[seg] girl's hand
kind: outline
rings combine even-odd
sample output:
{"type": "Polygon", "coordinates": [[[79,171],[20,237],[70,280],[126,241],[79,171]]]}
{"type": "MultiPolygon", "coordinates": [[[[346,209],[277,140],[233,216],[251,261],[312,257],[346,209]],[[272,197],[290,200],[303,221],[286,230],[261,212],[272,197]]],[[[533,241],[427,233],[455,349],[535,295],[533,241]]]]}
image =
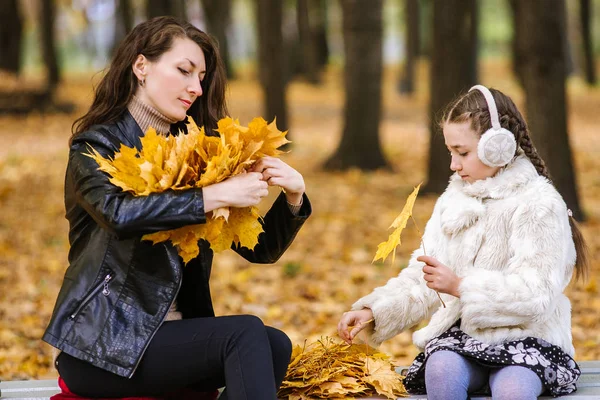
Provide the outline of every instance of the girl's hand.
{"type": "Polygon", "coordinates": [[[460,278],[448,267],[433,257],[427,256],[420,256],[416,259],[427,264],[423,267],[424,277],[428,287],[439,292],[449,294],[457,297],[461,297],[458,288],[462,278],[460,278]]]}
{"type": "Polygon", "coordinates": [[[205,212],[209,212],[218,208],[230,206],[240,208],[254,206],[260,202],[262,198],[268,195],[268,185],[263,179],[262,173],[254,172],[249,172],[236,175],[221,182],[207,186],[203,188],[204,206],[205,212]]]}
{"type": "Polygon", "coordinates": [[[373,314],[371,309],[365,308],[361,310],[345,312],[338,324],[338,334],[346,343],[351,344],[355,336],[362,330],[367,327],[369,323],[373,321],[373,314]]]}
{"type": "Polygon", "coordinates": [[[300,173],[278,158],[272,157],[263,157],[254,163],[250,171],[261,173],[263,179],[270,186],[279,186],[284,190],[288,202],[295,205],[300,205],[304,191],[305,193],[305,185],[303,177],[300,173]]]}

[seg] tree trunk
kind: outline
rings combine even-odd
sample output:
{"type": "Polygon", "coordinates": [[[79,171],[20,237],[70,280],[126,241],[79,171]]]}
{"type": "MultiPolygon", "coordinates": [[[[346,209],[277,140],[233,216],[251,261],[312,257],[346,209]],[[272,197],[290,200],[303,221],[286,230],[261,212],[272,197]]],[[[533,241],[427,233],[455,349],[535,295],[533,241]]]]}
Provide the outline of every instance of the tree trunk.
{"type": "Polygon", "coordinates": [[[0,69],[8,71],[18,75],[21,69],[21,48],[23,28],[23,18],[20,9],[18,0],[5,0],[4,11],[0,13],[0,69]]]}
{"type": "Polygon", "coordinates": [[[110,53],[112,57],[121,42],[125,37],[133,28],[134,19],[132,6],[131,5],[131,0],[119,0],[118,7],[116,11],[116,22],[114,25],[115,32],[114,33],[114,39],[111,46],[110,53]]]}
{"type": "Polygon", "coordinates": [[[147,18],[150,19],[154,17],[168,15],[176,17],[185,20],[187,16],[185,2],[185,0],[147,0],[147,18]]]}
{"type": "Polygon", "coordinates": [[[316,44],[317,59],[317,63],[320,70],[327,65],[329,58],[329,49],[327,37],[328,24],[327,15],[327,0],[310,0],[309,4],[311,11],[311,16],[314,16],[313,33],[316,44]]]}
{"type": "Polygon", "coordinates": [[[419,0],[404,0],[405,8],[404,12],[405,22],[405,39],[406,55],[402,75],[398,87],[399,92],[405,94],[412,94],[414,90],[415,63],[418,58],[420,39],[420,26],[419,21],[420,17],[419,6],[419,0]]]}
{"type": "Polygon", "coordinates": [[[591,26],[592,6],[590,0],[580,0],[580,21],[582,33],[583,49],[584,60],[583,64],[586,82],[590,85],[596,85],[597,81],[595,59],[593,49],[591,26]]]}
{"type": "Polygon", "coordinates": [[[522,61],[522,68],[528,123],[537,151],[547,165],[553,181],[576,219],[583,220],[583,215],[579,202],[567,126],[565,75],[565,47],[556,44],[563,43],[563,36],[567,34],[564,29],[565,5],[563,1],[528,0],[520,2],[516,18],[516,24],[522,27],[522,35],[516,48],[522,61]],[[523,29],[534,25],[537,29],[523,29]]]}
{"type": "Polygon", "coordinates": [[[218,43],[221,56],[224,62],[228,78],[234,78],[234,73],[229,50],[229,45],[227,35],[227,28],[230,24],[231,0],[201,0],[201,4],[207,17],[206,20],[208,32],[215,37],[218,43]]]}
{"type": "Polygon", "coordinates": [[[512,61],[512,69],[516,79],[519,83],[522,88],[524,86],[523,77],[522,67],[523,61],[518,50],[518,46],[520,41],[523,34],[522,30],[526,27],[522,27],[517,21],[517,15],[519,12],[519,0],[509,0],[510,7],[512,12],[513,30],[513,36],[511,41],[512,61]]]}
{"type": "Polygon", "coordinates": [[[276,117],[278,128],[282,130],[289,129],[287,113],[285,67],[285,54],[283,46],[282,24],[283,8],[283,2],[279,0],[257,0],[258,40],[258,48],[260,79],[263,89],[265,105],[264,118],[270,121],[276,117]]]}
{"type": "Polygon", "coordinates": [[[381,113],[382,55],[382,0],[342,0],[342,5],[345,60],[344,76],[346,93],[344,116],[345,122],[341,141],[336,151],[325,164],[326,169],[344,169],[355,167],[366,170],[388,167],[380,147],[379,128],[381,113]]]}
{"type": "MultiPolygon", "coordinates": [[[[571,40],[569,32],[570,30],[574,31],[574,35],[571,36],[576,39],[579,32],[578,32],[575,25],[575,20],[569,21],[568,11],[565,4],[564,8],[565,8],[564,12],[565,16],[560,20],[563,25],[561,29],[566,33],[563,36],[563,41],[565,61],[565,78],[573,75],[579,70],[578,59],[579,54],[574,54],[573,44],[573,40],[571,40]]],[[[578,47],[575,51],[579,50],[578,47]]]]}
{"type": "Polygon", "coordinates": [[[433,47],[431,56],[430,79],[430,104],[429,108],[430,130],[430,137],[428,171],[428,180],[422,191],[428,193],[441,193],[446,188],[451,172],[449,168],[450,159],[439,124],[445,107],[460,94],[466,91],[474,84],[472,68],[475,62],[471,59],[475,53],[471,48],[474,42],[472,36],[473,32],[472,25],[474,15],[471,1],[461,0],[435,0],[433,6],[433,47]]]}
{"type": "MultiPolygon", "coordinates": [[[[513,15],[513,35],[511,47],[512,47],[512,66],[514,74],[521,87],[524,87],[523,74],[522,70],[523,66],[522,54],[517,48],[520,44],[521,38],[530,27],[520,25],[517,21],[517,13],[521,12],[522,6],[522,1],[516,0],[509,0],[510,7],[513,15]]],[[[565,13],[565,17],[561,23],[562,25],[560,29],[565,31],[563,38],[562,46],[564,47],[563,52],[565,59],[564,65],[565,77],[569,76],[576,70],[575,61],[572,55],[571,44],[567,34],[567,19],[565,13]]]]}
{"type": "Polygon", "coordinates": [[[133,29],[134,19],[133,10],[131,0],[119,0],[119,7],[118,14],[120,18],[121,22],[125,35],[129,33],[133,29]]]}
{"type": "Polygon", "coordinates": [[[479,81],[478,66],[479,37],[479,7],[478,0],[467,0],[470,4],[470,19],[471,39],[470,46],[471,54],[469,59],[470,63],[469,73],[471,82],[477,83],[479,81]]]}
{"type": "Polygon", "coordinates": [[[420,2],[419,6],[420,16],[420,28],[419,32],[420,36],[420,40],[418,54],[420,56],[429,58],[433,50],[433,28],[432,24],[433,18],[433,9],[435,0],[419,0],[420,2]]]}
{"type": "Polygon", "coordinates": [[[166,15],[170,15],[169,0],[147,0],[146,7],[147,14],[147,18],[150,19],[159,16],[166,15]]]}
{"type": "Polygon", "coordinates": [[[309,0],[297,0],[297,21],[299,41],[301,46],[301,58],[303,75],[304,74],[309,83],[316,84],[320,81],[319,76],[316,44],[311,22],[312,13],[309,12],[309,0]]]}
{"type": "Polygon", "coordinates": [[[55,31],[54,27],[56,10],[56,6],[54,0],[41,0],[40,17],[41,21],[40,26],[40,31],[42,51],[42,57],[46,66],[48,75],[47,77],[49,90],[53,90],[60,81],[60,74],[57,57],[55,38],[55,31]]]}
{"type": "Polygon", "coordinates": [[[170,5],[171,3],[171,10],[172,15],[183,20],[187,20],[187,9],[186,0],[171,0],[170,5]]]}

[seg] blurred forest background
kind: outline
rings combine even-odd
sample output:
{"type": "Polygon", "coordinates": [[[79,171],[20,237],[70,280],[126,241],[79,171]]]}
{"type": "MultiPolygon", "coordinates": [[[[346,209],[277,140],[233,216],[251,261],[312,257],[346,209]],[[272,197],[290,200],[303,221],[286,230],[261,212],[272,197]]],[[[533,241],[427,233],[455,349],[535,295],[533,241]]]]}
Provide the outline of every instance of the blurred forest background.
{"type": "MultiPolygon", "coordinates": [[[[378,243],[387,239],[389,227],[415,184],[426,183],[415,205],[415,219],[422,229],[450,175],[449,160],[437,123],[443,106],[476,82],[497,88],[510,95],[525,114],[538,150],[548,165],[555,184],[581,224],[591,252],[592,272],[587,282],[572,282],[567,291],[573,302],[573,334],[578,360],[600,359],[600,299],[598,295],[600,204],[600,92],[597,85],[600,44],[600,0],[53,0],[0,0],[0,380],[56,377],[52,364],[52,348],[39,341],[51,313],[67,262],[68,241],[63,202],[63,182],[71,123],[85,112],[91,103],[93,85],[98,82],[115,46],[135,24],[153,16],[170,14],[185,18],[218,39],[230,79],[228,95],[230,113],[245,125],[252,117],[277,118],[279,128],[288,129],[293,144],[284,159],[303,173],[315,212],[284,256],[275,266],[251,265],[229,251],[216,256],[211,285],[217,314],[250,313],[287,332],[296,344],[335,333],[338,318],[356,300],[398,273],[419,241],[417,230],[408,226],[394,263],[371,263],[378,243]]],[[[408,331],[385,343],[382,349],[407,365],[417,353],[408,331]]]]}

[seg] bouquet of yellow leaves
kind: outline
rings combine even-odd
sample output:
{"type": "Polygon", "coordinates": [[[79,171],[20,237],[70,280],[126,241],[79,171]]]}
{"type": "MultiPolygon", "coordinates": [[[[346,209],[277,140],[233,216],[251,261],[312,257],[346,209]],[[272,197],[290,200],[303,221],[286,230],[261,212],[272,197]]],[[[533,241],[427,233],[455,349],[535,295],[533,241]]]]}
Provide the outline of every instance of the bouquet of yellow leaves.
{"type": "MultiPolygon", "coordinates": [[[[111,183],[137,196],[143,196],[168,190],[182,190],[205,187],[246,171],[255,161],[264,156],[279,156],[282,152],[277,148],[289,142],[284,136],[288,133],[277,130],[275,120],[269,124],[262,118],[255,118],[245,127],[240,125],[238,120],[227,117],[218,121],[219,136],[207,136],[203,127],[199,128],[192,119],[188,116],[187,133],[169,137],[158,133],[150,127],[141,139],[142,147],[140,151],[123,145],[112,159],[106,159],[91,147],[89,156],[97,162],[100,170],[109,174],[111,183]]],[[[156,243],[170,240],[186,264],[199,254],[198,240],[206,239],[215,253],[228,249],[235,242],[252,250],[258,242],[258,235],[263,231],[257,207],[237,208],[227,207],[208,212],[206,223],[145,235],[141,238],[156,243]]]]}
{"type": "Polygon", "coordinates": [[[395,367],[386,354],[380,352],[365,344],[355,344],[349,345],[329,337],[326,337],[303,348],[297,345],[293,350],[290,364],[286,375],[277,397],[289,400],[299,400],[319,398],[328,399],[341,399],[370,396],[381,395],[391,399],[408,395],[402,383],[403,377],[395,371],[395,367]]]}

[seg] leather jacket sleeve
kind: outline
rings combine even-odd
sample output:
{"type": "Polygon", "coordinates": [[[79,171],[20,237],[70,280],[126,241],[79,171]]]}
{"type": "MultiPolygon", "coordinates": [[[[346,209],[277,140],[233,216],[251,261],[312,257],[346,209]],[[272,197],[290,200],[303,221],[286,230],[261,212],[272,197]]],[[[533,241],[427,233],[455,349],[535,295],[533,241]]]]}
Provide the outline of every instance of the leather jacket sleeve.
{"type": "Polygon", "coordinates": [[[311,213],[312,211],[310,202],[305,193],[303,196],[303,204],[297,216],[293,215],[287,204],[285,194],[281,193],[265,216],[263,222],[263,226],[264,232],[259,235],[259,241],[253,250],[234,244],[232,249],[249,261],[253,263],[273,263],[277,261],[293,241],[297,233],[311,213]]]}
{"type": "Polygon", "coordinates": [[[186,225],[206,223],[202,192],[199,188],[182,191],[167,191],[146,196],[135,196],[118,188],[109,181],[109,175],[99,170],[96,161],[86,155],[92,147],[104,157],[113,156],[120,143],[115,143],[110,137],[99,132],[90,131],[77,137],[71,146],[65,186],[72,185],[72,189],[65,192],[74,194],[75,200],[99,225],[113,233],[121,239],[139,236],[150,233],[178,228],[186,225]]]}

